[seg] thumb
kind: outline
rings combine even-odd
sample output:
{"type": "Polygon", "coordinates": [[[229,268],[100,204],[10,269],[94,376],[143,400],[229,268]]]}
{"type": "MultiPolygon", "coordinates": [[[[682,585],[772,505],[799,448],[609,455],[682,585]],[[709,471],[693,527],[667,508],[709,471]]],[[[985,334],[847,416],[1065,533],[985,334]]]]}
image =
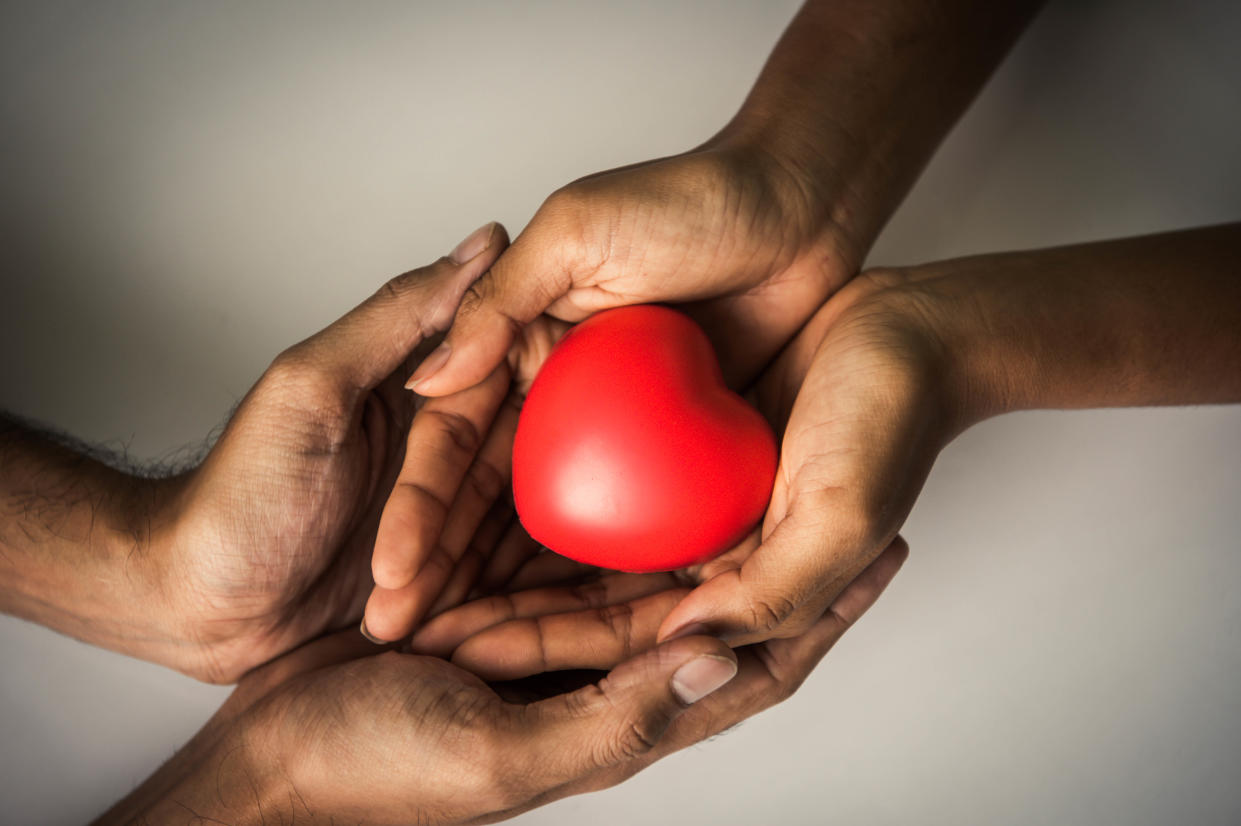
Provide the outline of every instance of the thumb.
{"type": "Polygon", "coordinates": [[[447,337],[418,367],[406,387],[424,396],[448,395],[474,385],[486,378],[504,359],[522,330],[569,290],[572,284],[572,267],[566,263],[562,232],[558,231],[537,215],[531,224],[483,276],[469,286],[461,300],[447,337]]]}
{"type": "Polygon", "coordinates": [[[597,684],[524,707],[523,742],[528,743],[525,756],[529,761],[530,774],[544,790],[578,781],[600,771],[632,763],[632,770],[637,772],[670,725],[686,708],[729,682],[737,674],[737,657],[722,641],[700,636],[677,639],[620,664],[597,684]]]}
{"type": "Polygon", "coordinates": [[[401,365],[424,339],[446,329],[466,289],[492,264],[507,245],[507,234],[500,224],[491,222],[474,231],[449,254],[428,265],[392,278],[370,297],[330,326],[282,354],[283,358],[307,364],[340,384],[368,390],[379,384],[401,365]]]}

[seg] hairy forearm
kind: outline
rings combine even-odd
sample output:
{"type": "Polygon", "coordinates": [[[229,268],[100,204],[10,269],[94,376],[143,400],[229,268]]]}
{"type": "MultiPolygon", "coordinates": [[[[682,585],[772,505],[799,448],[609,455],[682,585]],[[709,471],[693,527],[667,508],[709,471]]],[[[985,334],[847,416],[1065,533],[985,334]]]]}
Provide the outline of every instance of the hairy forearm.
{"type": "Polygon", "coordinates": [[[946,133],[975,96],[1041,4],[1041,0],[1018,0],[998,3],[987,0],[808,0],[786,30],[739,113],[717,139],[760,146],[792,170],[817,206],[822,224],[842,231],[858,256],[863,255],[946,133]]]}
{"type": "Polygon", "coordinates": [[[160,526],[153,521],[160,492],[160,484],[118,471],[77,450],[61,445],[16,421],[0,417],[0,610],[28,619],[89,642],[150,659],[168,659],[166,648],[176,645],[173,635],[153,618],[170,615],[164,608],[163,579],[155,540],[160,526]]]}
{"type": "Polygon", "coordinates": [[[958,385],[954,392],[969,420],[1020,409],[1216,403],[1241,402],[1241,237],[1240,223],[1143,237],[1035,251],[980,256],[915,267],[912,289],[929,300],[918,303],[931,309],[950,366],[945,373],[958,385]]]}

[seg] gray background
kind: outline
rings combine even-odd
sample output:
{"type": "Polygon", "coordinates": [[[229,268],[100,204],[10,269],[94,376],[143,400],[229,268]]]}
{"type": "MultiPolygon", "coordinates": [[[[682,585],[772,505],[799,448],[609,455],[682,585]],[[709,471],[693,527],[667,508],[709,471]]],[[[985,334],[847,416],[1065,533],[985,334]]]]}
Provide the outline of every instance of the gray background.
{"type": "MultiPolygon", "coordinates": [[[[204,439],[278,350],[332,320],[391,275],[444,253],[466,232],[494,216],[518,230],[550,190],[589,171],[681,150],[709,136],[735,109],[795,6],[794,2],[553,2],[302,4],[32,2],[0,10],[0,206],[4,288],[0,302],[0,405],[151,459],[204,439]]],[[[971,430],[944,453],[906,530],[914,554],[886,597],[839,646],[794,699],[723,737],[670,758],[617,790],[562,802],[524,817],[526,824],[739,823],[1235,823],[1241,820],[1241,553],[1241,408],[1018,414],[971,430]]],[[[903,263],[970,252],[1044,245],[1235,219],[1241,215],[1241,7],[1227,3],[1065,2],[1044,12],[945,145],[876,248],[872,262],[903,263]]],[[[0,619],[0,821],[19,825],[88,820],[146,776],[202,723],[228,691],[77,643],[20,621],[0,619]]]]}

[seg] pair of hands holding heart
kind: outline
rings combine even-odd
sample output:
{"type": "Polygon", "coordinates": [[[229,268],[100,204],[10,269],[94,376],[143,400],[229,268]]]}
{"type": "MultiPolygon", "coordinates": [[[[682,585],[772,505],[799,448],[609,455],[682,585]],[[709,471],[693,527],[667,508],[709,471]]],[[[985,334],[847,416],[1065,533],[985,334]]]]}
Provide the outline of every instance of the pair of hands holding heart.
{"type": "Polygon", "coordinates": [[[893,326],[883,322],[896,273],[870,273],[851,279],[862,253],[836,232],[821,229],[789,179],[721,151],[702,151],[586,178],[552,195],[512,247],[498,224],[485,227],[485,256],[499,258],[466,291],[447,337],[412,376],[408,386],[429,398],[411,425],[402,468],[380,520],[373,557],[374,589],[366,606],[364,628],[376,640],[411,639],[413,651],[447,657],[487,679],[512,679],[550,670],[609,667],[664,640],[689,634],[710,634],[736,646],[804,635],[827,613],[840,593],[883,553],[903,559],[905,548],[896,533],[952,424],[913,353],[934,354],[934,341],[891,342],[893,326]],[[612,306],[671,301],[700,324],[712,342],[729,386],[745,394],[783,438],[774,489],[762,523],[730,550],[703,563],[667,573],[638,574],[601,571],[541,550],[516,521],[507,491],[520,403],[553,346],[573,323],[612,306]],[[683,189],[700,197],[651,198],[656,181],[671,179],[699,181],[683,189]]]}

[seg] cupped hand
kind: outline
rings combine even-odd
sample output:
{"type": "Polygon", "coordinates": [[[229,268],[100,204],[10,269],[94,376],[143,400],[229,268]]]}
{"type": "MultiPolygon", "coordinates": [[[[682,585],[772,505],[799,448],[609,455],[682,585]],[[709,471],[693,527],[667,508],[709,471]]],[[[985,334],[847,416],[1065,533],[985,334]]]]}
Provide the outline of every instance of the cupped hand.
{"type": "Polygon", "coordinates": [[[482,381],[503,361],[523,327],[543,314],[574,323],[597,311],[629,304],[668,302],[683,304],[713,339],[729,382],[738,387],[754,377],[828,296],[854,275],[862,254],[833,220],[826,197],[771,151],[734,141],[715,140],[688,153],[590,175],[554,192],[494,267],[467,290],[445,342],[411,376],[411,387],[423,395],[441,396],[482,381]]]}
{"type": "Polygon", "coordinates": [[[943,312],[942,302],[930,300],[935,288],[904,272],[875,270],[859,276],[825,304],[757,386],[759,403],[777,423],[784,422],[780,461],[770,505],[759,534],[748,543],[705,564],[696,576],[701,583],[661,622],[657,639],[666,640],[690,629],[705,630],[738,645],[803,634],[859,574],[896,538],[940,450],[967,424],[958,405],[959,394],[946,381],[949,354],[937,332],[936,314],[943,312]]]}
{"type": "MultiPolygon", "coordinates": [[[[426,338],[446,329],[464,290],[490,266],[508,242],[502,227],[490,223],[445,258],[392,279],[369,299],[323,331],[281,353],[241,403],[204,462],[193,471],[162,484],[154,534],[167,553],[158,554],[176,621],[183,626],[184,656],[173,665],[205,680],[227,681],[315,636],[359,620],[370,587],[369,558],[381,509],[401,465],[406,434],[415,411],[415,398],[401,387],[426,338]]],[[[434,400],[435,410],[446,419],[474,415],[477,392],[434,400]]],[[[482,515],[457,527],[472,534],[482,515]]]]}
{"type": "MultiPolygon", "coordinates": [[[[364,609],[363,632],[375,642],[392,641],[407,637],[422,619],[457,604],[478,586],[493,587],[507,582],[541,547],[527,535],[517,519],[509,493],[512,447],[522,402],[539,368],[568,325],[544,315],[523,329],[502,363],[480,383],[452,395],[430,399],[421,406],[409,427],[403,462],[382,512],[375,537],[372,561],[374,587],[364,609]]],[[[536,582],[545,577],[535,569],[536,582]]]]}
{"type": "Polygon", "coordinates": [[[722,641],[704,636],[682,637],[619,663],[598,683],[551,697],[528,697],[530,685],[493,686],[442,659],[390,651],[375,655],[356,633],[342,633],[313,642],[246,676],[225,705],[194,739],[151,779],[101,819],[100,823],[196,818],[213,822],[342,822],[451,824],[493,822],[563,797],[613,786],[666,755],[711,736],[788,697],[842,634],[877,598],[903,562],[904,549],[896,548],[881,557],[838,598],[833,609],[800,637],[732,652],[722,641]]]}
{"type": "Polygon", "coordinates": [[[924,301],[925,287],[900,272],[865,272],[826,303],[756,384],[750,398],[783,435],[780,464],[771,503],[763,524],[738,546],[697,567],[656,575],[606,574],[589,583],[488,596],[434,618],[413,636],[412,649],[445,657],[490,678],[508,678],[548,668],[549,661],[576,662],[594,657],[594,667],[605,667],[620,653],[642,650],[685,633],[710,633],[738,646],[804,634],[884,549],[903,542],[896,536],[939,450],[961,426],[942,381],[944,357],[929,316],[934,302],[924,301]]]}

